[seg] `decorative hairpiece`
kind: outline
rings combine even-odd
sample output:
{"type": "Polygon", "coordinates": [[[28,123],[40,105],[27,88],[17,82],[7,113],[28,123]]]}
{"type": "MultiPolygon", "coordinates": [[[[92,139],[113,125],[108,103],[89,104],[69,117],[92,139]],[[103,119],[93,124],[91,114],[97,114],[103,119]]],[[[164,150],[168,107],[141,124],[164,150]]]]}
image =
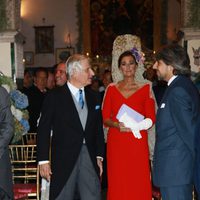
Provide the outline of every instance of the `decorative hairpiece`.
{"type": "Polygon", "coordinates": [[[136,49],[132,51],[138,52],[139,56],[139,59],[135,62],[138,62],[139,60],[138,66],[135,73],[135,81],[142,83],[147,83],[148,81],[144,79],[142,75],[145,69],[144,68],[144,60],[142,56],[144,56],[142,52],[141,51],[141,41],[139,37],[135,35],[127,34],[123,35],[120,35],[116,37],[113,43],[112,60],[112,77],[114,82],[118,82],[123,79],[123,76],[121,72],[118,67],[118,61],[119,57],[122,53],[126,51],[130,51],[135,48],[136,49]]]}
{"type": "Polygon", "coordinates": [[[133,47],[135,48],[133,48],[130,50],[133,55],[135,58],[137,63],[139,63],[141,60],[143,62],[144,61],[144,57],[142,52],[139,52],[137,48],[133,47]]]}

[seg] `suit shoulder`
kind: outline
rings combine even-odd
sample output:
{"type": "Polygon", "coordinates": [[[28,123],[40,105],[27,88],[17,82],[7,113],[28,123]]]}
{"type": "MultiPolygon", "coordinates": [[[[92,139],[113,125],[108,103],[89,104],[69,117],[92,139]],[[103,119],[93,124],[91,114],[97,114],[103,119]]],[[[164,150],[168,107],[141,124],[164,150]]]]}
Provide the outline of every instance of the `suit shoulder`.
{"type": "MultiPolygon", "coordinates": [[[[5,95],[7,96],[8,94],[7,90],[3,87],[1,85],[0,88],[0,95],[6,96],[5,95]]],[[[2,97],[1,96],[1,98],[2,98],[2,97]]]]}
{"type": "Polygon", "coordinates": [[[200,100],[200,96],[198,91],[194,85],[189,81],[185,83],[187,84],[181,84],[179,83],[175,84],[171,89],[170,87],[170,92],[169,94],[172,99],[172,102],[175,102],[177,100],[180,102],[196,102],[196,104],[200,104],[198,103],[200,100]]]}
{"type": "Polygon", "coordinates": [[[180,88],[178,89],[182,88],[182,90],[184,90],[188,93],[192,93],[190,92],[194,93],[199,94],[198,90],[195,86],[191,79],[188,77],[184,76],[180,76],[180,77],[173,86],[175,88],[180,88]]]}
{"type": "Polygon", "coordinates": [[[174,85],[176,86],[185,87],[185,86],[193,84],[193,83],[189,77],[183,75],[179,75],[177,78],[177,80],[174,85]]]}
{"type": "Polygon", "coordinates": [[[9,95],[7,91],[4,87],[0,87],[0,104],[3,105],[1,104],[6,104],[6,105],[10,103],[10,101],[8,101],[9,97],[9,95]]]}

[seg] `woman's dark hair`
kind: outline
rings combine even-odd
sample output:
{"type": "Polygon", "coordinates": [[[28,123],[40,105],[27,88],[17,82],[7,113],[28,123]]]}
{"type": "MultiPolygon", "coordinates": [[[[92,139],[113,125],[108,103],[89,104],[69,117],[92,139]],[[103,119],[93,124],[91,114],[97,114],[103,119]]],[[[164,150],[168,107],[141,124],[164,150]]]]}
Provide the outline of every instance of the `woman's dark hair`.
{"type": "Polygon", "coordinates": [[[132,56],[136,64],[137,64],[135,57],[132,53],[131,51],[127,51],[123,52],[119,57],[118,62],[118,68],[120,68],[121,61],[123,57],[130,56],[132,56]]]}
{"type": "Polygon", "coordinates": [[[172,45],[167,45],[162,47],[156,54],[155,56],[157,61],[160,60],[161,60],[167,65],[171,65],[174,69],[173,74],[176,75],[187,75],[189,76],[191,72],[190,60],[188,55],[185,49],[179,45],[177,44],[170,44],[172,45]]]}

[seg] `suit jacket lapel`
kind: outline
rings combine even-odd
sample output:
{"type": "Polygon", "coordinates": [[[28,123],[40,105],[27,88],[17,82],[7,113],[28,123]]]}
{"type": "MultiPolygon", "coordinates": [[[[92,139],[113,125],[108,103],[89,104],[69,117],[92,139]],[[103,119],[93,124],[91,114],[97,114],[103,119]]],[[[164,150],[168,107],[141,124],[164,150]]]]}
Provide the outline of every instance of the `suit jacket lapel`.
{"type": "Polygon", "coordinates": [[[90,111],[92,111],[92,107],[93,103],[92,102],[92,98],[89,96],[91,96],[86,87],[85,90],[85,97],[87,105],[88,110],[88,114],[85,128],[85,131],[88,126],[91,119],[91,116],[92,112],[90,111]]]}
{"type": "Polygon", "coordinates": [[[173,86],[175,85],[173,84],[177,84],[176,83],[180,78],[180,76],[177,77],[173,80],[169,86],[167,86],[166,90],[161,101],[160,105],[159,106],[164,102],[165,102],[165,98],[167,98],[168,94],[173,86]]]}

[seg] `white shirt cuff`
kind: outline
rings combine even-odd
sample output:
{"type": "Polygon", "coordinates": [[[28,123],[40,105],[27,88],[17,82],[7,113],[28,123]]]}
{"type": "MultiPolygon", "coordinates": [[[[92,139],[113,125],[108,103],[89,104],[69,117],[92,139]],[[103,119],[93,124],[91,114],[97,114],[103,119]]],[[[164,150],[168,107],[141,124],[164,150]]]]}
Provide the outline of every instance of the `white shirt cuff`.
{"type": "Polygon", "coordinates": [[[97,159],[100,159],[103,163],[103,157],[99,156],[96,156],[97,159]]]}
{"type": "Polygon", "coordinates": [[[39,161],[38,164],[40,165],[49,163],[49,161],[39,161]]]}

